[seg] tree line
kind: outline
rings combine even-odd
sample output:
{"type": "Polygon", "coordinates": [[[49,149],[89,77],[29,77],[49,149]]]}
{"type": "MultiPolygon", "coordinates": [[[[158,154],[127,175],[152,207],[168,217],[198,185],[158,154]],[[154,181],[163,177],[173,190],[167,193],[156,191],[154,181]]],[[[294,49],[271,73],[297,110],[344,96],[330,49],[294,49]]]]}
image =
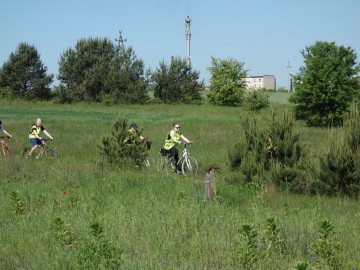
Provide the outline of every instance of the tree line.
{"type": "MultiPolygon", "coordinates": [[[[89,38],[78,40],[74,48],[68,48],[60,55],[58,75],[59,85],[51,88],[55,76],[47,73],[47,68],[42,62],[39,54],[35,46],[25,43],[20,43],[15,52],[11,53],[8,59],[0,68],[0,97],[4,98],[34,100],[53,100],[60,103],[67,103],[83,101],[94,102],[100,102],[110,105],[122,103],[147,103],[150,99],[149,92],[153,93],[154,100],[158,102],[171,103],[200,103],[205,89],[205,83],[200,78],[200,72],[193,69],[187,65],[186,60],[179,57],[174,58],[168,63],[164,61],[159,62],[159,66],[153,71],[146,69],[143,60],[137,56],[132,47],[125,48],[117,46],[110,40],[106,38],[89,38]]],[[[296,120],[304,120],[309,126],[318,126],[341,125],[344,113],[349,111],[350,104],[357,101],[359,94],[359,77],[360,67],[356,60],[357,56],[354,50],[350,47],[339,46],[334,42],[317,41],[316,43],[303,49],[301,53],[304,59],[304,66],[300,67],[299,72],[292,75],[293,86],[295,91],[288,100],[294,104],[295,116],[296,120]]],[[[243,106],[251,110],[257,111],[269,106],[268,93],[261,90],[246,91],[246,85],[244,79],[248,72],[244,67],[245,63],[233,58],[219,59],[211,56],[211,65],[208,69],[210,73],[210,83],[206,93],[210,104],[222,106],[243,106]]]]}

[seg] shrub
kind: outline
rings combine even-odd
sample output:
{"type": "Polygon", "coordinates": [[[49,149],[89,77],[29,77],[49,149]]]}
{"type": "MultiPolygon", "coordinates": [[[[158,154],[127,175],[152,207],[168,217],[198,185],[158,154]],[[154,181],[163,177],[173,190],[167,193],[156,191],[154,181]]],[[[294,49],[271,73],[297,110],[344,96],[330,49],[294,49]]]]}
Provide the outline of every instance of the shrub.
{"type": "Polygon", "coordinates": [[[259,111],[263,109],[268,108],[270,105],[269,96],[271,95],[264,89],[258,89],[254,90],[251,90],[245,93],[244,105],[248,110],[255,111],[259,111]]]}
{"type": "Polygon", "coordinates": [[[293,134],[292,118],[291,115],[285,114],[282,122],[278,122],[273,113],[272,123],[268,129],[259,129],[256,120],[251,122],[247,119],[243,124],[244,136],[239,136],[240,140],[235,145],[229,152],[230,166],[232,170],[239,170],[245,178],[246,182],[250,182],[255,179],[260,180],[268,180],[274,182],[277,186],[289,188],[292,190],[297,190],[298,179],[300,174],[298,166],[300,162],[300,158],[304,155],[299,142],[299,134],[293,134]]]}
{"type": "MultiPolygon", "coordinates": [[[[127,144],[128,128],[128,122],[125,118],[119,117],[118,118],[113,125],[113,129],[111,133],[111,137],[102,137],[102,144],[100,147],[104,165],[109,165],[113,167],[123,168],[130,167],[141,166],[147,154],[146,151],[146,147],[137,139],[134,144],[127,144]]],[[[140,132],[138,135],[140,136],[140,132]]]]}
{"type": "MultiPolygon", "coordinates": [[[[340,135],[331,137],[326,153],[320,157],[320,168],[318,172],[315,172],[314,178],[318,179],[311,184],[311,192],[330,195],[335,195],[339,194],[354,197],[358,195],[360,191],[360,118],[356,112],[348,115],[344,122],[344,127],[339,131],[340,135]]],[[[333,130],[333,135],[335,134],[333,130]]]]}

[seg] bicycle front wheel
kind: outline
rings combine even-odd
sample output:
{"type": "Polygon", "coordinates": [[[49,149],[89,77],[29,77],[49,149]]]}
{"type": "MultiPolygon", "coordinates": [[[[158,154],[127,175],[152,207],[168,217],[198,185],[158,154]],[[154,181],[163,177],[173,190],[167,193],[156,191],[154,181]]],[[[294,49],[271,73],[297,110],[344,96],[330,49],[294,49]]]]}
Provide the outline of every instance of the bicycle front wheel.
{"type": "Polygon", "coordinates": [[[56,161],[57,159],[57,154],[55,150],[51,148],[47,147],[48,148],[44,149],[41,157],[45,159],[56,161]]]}
{"type": "Polygon", "coordinates": [[[2,150],[4,155],[4,156],[8,156],[12,153],[11,152],[8,146],[4,145],[6,146],[3,146],[2,150]]]}
{"type": "Polygon", "coordinates": [[[198,172],[198,162],[195,157],[194,157],[191,156],[186,159],[183,160],[182,165],[182,173],[185,175],[196,175],[198,172]]]}

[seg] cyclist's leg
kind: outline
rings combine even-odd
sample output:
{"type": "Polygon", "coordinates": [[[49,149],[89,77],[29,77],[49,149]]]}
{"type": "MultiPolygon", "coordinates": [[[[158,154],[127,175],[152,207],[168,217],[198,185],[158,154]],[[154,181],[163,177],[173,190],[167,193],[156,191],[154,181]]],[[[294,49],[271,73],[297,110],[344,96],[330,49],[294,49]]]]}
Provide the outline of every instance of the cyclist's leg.
{"type": "Polygon", "coordinates": [[[173,159],[171,156],[171,151],[163,148],[161,148],[159,153],[159,157],[157,161],[157,170],[160,172],[164,172],[168,173],[168,171],[173,171],[172,169],[174,166],[171,161],[173,159]]]}
{"type": "Polygon", "coordinates": [[[36,138],[30,138],[30,142],[32,146],[30,152],[27,154],[30,156],[32,155],[35,150],[36,150],[38,146],[43,144],[45,142],[42,140],[40,140],[36,138]]]}
{"type": "Polygon", "coordinates": [[[176,147],[172,147],[170,150],[170,154],[174,159],[175,161],[174,165],[175,163],[175,167],[177,171],[181,171],[181,167],[179,163],[178,165],[179,157],[179,152],[177,148],[176,147]]]}

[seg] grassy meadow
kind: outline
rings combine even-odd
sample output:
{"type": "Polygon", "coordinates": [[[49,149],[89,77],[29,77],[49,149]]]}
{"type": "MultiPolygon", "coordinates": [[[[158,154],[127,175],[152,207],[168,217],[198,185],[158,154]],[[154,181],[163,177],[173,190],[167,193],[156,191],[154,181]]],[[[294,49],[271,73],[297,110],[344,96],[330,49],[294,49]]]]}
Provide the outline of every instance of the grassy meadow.
{"type": "MultiPolygon", "coordinates": [[[[266,126],[271,118],[271,110],[280,116],[291,109],[280,92],[272,97],[272,108],[255,114],[239,108],[216,107],[207,104],[197,105],[166,105],[162,104],[105,106],[98,104],[82,104],[64,105],[42,102],[0,101],[0,117],[4,126],[14,137],[9,142],[13,155],[7,159],[1,156],[0,185],[0,269],[244,269],[244,260],[254,267],[249,269],[315,269],[317,259],[309,247],[319,239],[320,222],[325,219],[332,222],[337,242],[340,247],[336,254],[342,269],[360,269],[360,202],[354,199],[290,194],[270,186],[242,185],[230,184],[234,174],[229,168],[228,153],[242,129],[242,119],[255,117],[261,125],[266,126]],[[185,136],[195,143],[188,149],[200,162],[199,176],[163,175],[155,171],[137,170],[110,170],[99,165],[100,158],[99,147],[102,137],[110,135],[113,121],[118,114],[132,122],[136,122],[145,136],[154,141],[150,153],[154,158],[173,122],[178,121],[185,136]],[[27,160],[20,157],[21,149],[29,144],[27,136],[30,128],[36,117],[42,117],[45,128],[56,139],[49,144],[58,151],[59,163],[33,159],[27,160]],[[206,201],[203,196],[204,170],[212,163],[218,164],[222,170],[217,175],[218,197],[206,201]],[[267,241],[270,217],[275,219],[277,235],[283,244],[281,250],[274,248],[275,242],[267,241]],[[244,236],[240,230],[245,225],[251,225],[255,249],[243,245],[244,236]],[[294,268],[300,263],[307,264],[309,268],[294,268]]],[[[328,129],[309,128],[300,122],[295,122],[295,130],[300,132],[300,140],[314,153],[321,151],[328,139],[328,129]]]]}

